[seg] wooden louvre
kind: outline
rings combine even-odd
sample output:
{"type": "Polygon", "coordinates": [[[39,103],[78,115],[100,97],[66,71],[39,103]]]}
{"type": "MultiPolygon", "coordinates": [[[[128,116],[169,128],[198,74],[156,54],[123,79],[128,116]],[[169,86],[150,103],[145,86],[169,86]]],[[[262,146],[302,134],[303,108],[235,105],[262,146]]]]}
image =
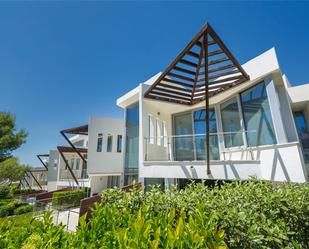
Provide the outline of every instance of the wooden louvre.
{"type": "Polygon", "coordinates": [[[249,76],[244,70],[216,33],[211,26],[207,23],[201,30],[183,50],[145,93],[145,97],[160,100],[187,105],[193,105],[205,100],[207,97],[211,97],[227,89],[249,80],[249,76]]]}
{"type": "Polygon", "coordinates": [[[205,122],[206,134],[205,132],[206,148],[206,155],[207,175],[211,174],[210,168],[209,129],[209,98],[225,90],[249,80],[249,76],[244,70],[210,25],[206,23],[201,30],[182,51],[150,87],[145,93],[143,97],[185,105],[193,105],[205,100],[205,109],[206,113],[205,122]]]}

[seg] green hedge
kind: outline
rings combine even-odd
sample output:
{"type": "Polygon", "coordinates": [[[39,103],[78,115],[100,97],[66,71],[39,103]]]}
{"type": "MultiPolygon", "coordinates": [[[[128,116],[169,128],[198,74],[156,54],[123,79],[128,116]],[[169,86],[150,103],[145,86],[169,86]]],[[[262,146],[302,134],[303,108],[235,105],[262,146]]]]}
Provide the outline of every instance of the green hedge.
{"type": "Polygon", "coordinates": [[[19,200],[13,199],[9,199],[11,200],[5,200],[5,203],[3,200],[0,204],[0,217],[4,217],[16,214],[20,214],[28,212],[31,212],[33,208],[32,206],[19,200]]]}
{"type": "Polygon", "coordinates": [[[86,197],[86,193],[84,189],[80,189],[76,190],[59,192],[54,192],[52,198],[52,205],[55,206],[79,206],[80,204],[80,200],[81,200],[86,197]]]}
{"type": "Polygon", "coordinates": [[[10,192],[10,188],[6,185],[0,185],[0,199],[3,199],[9,197],[10,192]]]}
{"type": "Polygon", "coordinates": [[[155,188],[145,194],[143,190],[126,193],[116,188],[104,191],[102,197],[102,202],[95,207],[89,222],[87,223],[82,219],[79,227],[75,233],[66,233],[63,226],[57,227],[53,226],[49,214],[45,216],[44,222],[33,221],[21,226],[13,223],[0,224],[0,248],[47,248],[76,248],[107,248],[140,249],[177,248],[181,249],[194,248],[222,249],[227,248],[238,248],[255,249],[259,248],[290,249],[309,248],[308,236],[309,232],[309,185],[284,183],[280,184],[253,180],[246,182],[235,182],[226,184],[209,189],[202,184],[191,185],[183,191],[174,189],[162,192],[155,188]]]}

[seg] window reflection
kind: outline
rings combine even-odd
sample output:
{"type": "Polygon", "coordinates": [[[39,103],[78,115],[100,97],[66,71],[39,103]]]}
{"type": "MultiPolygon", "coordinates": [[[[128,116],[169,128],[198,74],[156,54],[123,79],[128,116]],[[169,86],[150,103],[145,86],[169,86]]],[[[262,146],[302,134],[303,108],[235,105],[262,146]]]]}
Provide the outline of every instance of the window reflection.
{"type": "Polygon", "coordinates": [[[266,91],[266,86],[263,82],[246,91],[241,94],[241,102],[243,111],[244,121],[247,132],[247,136],[248,146],[255,146],[271,144],[276,144],[276,139],[272,119],[266,91]]]}
{"type": "MultiPolygon", "coordinates": [[[[197,160],[206,160],[206,142],[205,138],[206,130],[206,123],[205,125],[206,117],[206,111],[204,110],[199,110],[194,112],[194,128],[196,136],[195,137],[195,142],[196,154],[197,160]]],[[[209,112],[209,120],[210,142],[209,140],[210,146],[210,159],[213,160],[217,160],[219,159],[218,138],[216,133],[217,133],[216,115],[214,109],[210,109],[209,112]]]]}
{"type": "Polygon", "coordinates": [[[231,147],[242,146],[243,144],[243,139],[241,131],[240,119],[240,115],[238,105],[237,98],[235,97],[231,99],[222,104],[221,105],[221,115],[223,131],[225,133],[224,136],[225,147],[227,148],[231,147]]]}

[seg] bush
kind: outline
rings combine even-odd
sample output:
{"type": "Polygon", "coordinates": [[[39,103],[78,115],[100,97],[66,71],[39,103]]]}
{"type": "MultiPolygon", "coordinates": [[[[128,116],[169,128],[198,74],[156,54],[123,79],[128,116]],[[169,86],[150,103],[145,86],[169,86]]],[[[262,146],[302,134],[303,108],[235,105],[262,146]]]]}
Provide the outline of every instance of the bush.
{"type": "Polygon", "coordinates": [[[3,199],[9,197],[10,192],[10,188],[6,185],[0,185],[0,199],[3,199]]]}
{"type": "Polygon", "coordinates": [[[229,183],[209,189],[202,184],[193,184],[184,190],[172,189],[162,193],[157,187],[146,193],[141,190],[126,193],[118,189],[110,189],[103,192],[101,203],[97,204],[88,223],[82,218],[76,233],[66,233],[61,225],[56,227],[52,225],[50,214],[46,215],[43,222],[36,219],[20,225],[22,221],[19,218],[19,223],[5,221],[3,225],[0,218],[0,248],[113,248],[130,249],[137,248],[141,249],[178,248],[184,249],[191,248],[206,248],[210,249],[239,248],[253,249],[260,248],[290,249],[309,248],[308,236],[309,232],[309,185],[284,183],[280,184],[253,180],[246,182],[237,182],[229,183]]]}
{"type": "Polygon", "coordinates": [[[0,209],[0,218],[1,218],[5,217],[9,215],[9,208],[8,210],[7,206],[1,206],[0,209]]]}
{"type": "Polygon", "coordinates": [[[55,206],[70,206],[74,207],[75,206],[79,206],[82,199],[86,197],[86,194],[84,189],[79,189],[77,190],[68,191],[58,192],[54,192],[52,198],[52,205],[55,206]]]}
{"type": "Polygon", "coordinates": [[[33,207],[30,205],[23,205],[19,207],[14,210],[14,214],[17,215],[28,213],[33,211],[33,207]]]}

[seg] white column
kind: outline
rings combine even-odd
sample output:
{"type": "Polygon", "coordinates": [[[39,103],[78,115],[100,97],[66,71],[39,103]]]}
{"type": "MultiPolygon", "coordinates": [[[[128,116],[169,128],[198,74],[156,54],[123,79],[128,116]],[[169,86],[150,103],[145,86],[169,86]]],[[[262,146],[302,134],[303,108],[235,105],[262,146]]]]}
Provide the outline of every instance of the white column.
{"type": "Polygon", "coordinates": [[[218,138],[218,144],[219,150],[220,160],[224,160],[224,154],[223,156],[224,146],[224,137],[222,133],[223,132],[222,123],[221,117],[220,106],[218,103],[217,105],[215,105],[216,122],[217,126],[218,138]]]}
{"type": "Polygon", "coordinates": [[[267,95],[271,114],[275,132],[277,141],[277,143],[286,143],[288,142],[283,123],[283,121],[280,110],[280,103],[276,89],[274,80],[273,79],[271,75],[264,80],[265,82],[267,95]]]}

